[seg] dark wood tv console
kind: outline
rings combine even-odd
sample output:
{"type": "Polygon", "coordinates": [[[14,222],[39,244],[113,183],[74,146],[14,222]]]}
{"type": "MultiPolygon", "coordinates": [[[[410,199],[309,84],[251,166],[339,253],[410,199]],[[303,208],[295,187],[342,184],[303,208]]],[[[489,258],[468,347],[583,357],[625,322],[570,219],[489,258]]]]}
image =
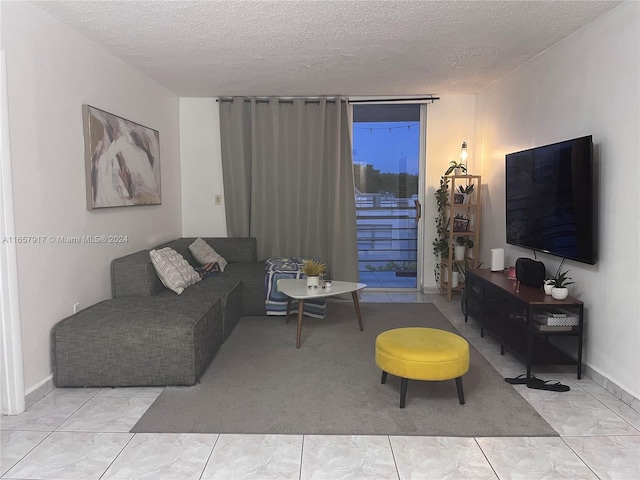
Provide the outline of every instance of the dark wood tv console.
{"type": "Polygon", "coordinates": [[[481,336],[484,336],[484,327],[499,335],[502,355],[505,350],[505,345],[518,351],[517,345],[524,351],[527,378],[531,378],[531,368],[535,355],[546,348],[549,336],[567,336],[578,337],[577,379],[581,379],[583,330],[583,302],[571,297],[561,300],[556,300],[545,294],[542,288],[534,288],[523,285],[515,279],[509,279],[506,271],[493,272],[487,269],[471,269],[466,272],[464,304],[465,323],[470,315],[480,322],[481,336]],[[558,311],[578,316],[578,326],[564,327],[565,330],[540,326],[535,320],[542,312],[558,311]]]}

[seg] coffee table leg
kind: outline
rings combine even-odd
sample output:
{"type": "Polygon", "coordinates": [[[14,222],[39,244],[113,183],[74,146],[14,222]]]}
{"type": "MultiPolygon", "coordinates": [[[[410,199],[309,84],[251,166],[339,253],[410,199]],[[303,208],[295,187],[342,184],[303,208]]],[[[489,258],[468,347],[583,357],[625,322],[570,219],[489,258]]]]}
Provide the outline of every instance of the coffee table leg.
{"type": "Polygon", "coordinates": [[[296,348],[299,349],[300,347],[301,334],[302,322],[304,307],[304,301],[303,299],[299,299],[298,304],[298,318],[297,329],[296,348]]]}
{"type": "Polygon", "coordinates": [[[286,322],[284,323],[288,324],[289,322],[289,318],[291,307],[292,302],[292,298],[290,296],[288,299],[286,315],[286,322]]]}
{"type": "Polygon", "coordinates": [[[359,304],[358,296],[357,291],[352,291],[352,296],[357,317],[359,325],[360,331],[363,331],[363,326],[359,304]]]}

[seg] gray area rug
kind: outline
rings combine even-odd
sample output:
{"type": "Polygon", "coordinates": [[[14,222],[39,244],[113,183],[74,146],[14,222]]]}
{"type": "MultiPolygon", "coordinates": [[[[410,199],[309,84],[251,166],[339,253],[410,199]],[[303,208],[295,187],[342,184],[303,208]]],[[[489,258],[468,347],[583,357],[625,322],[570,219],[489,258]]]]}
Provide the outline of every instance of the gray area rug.
{"type": "Polygon", "coordinates": [[[359,331],[353,304],[349,302],[328,302],[328,316],[322,320],[304,317],[300,350],[295,349],[296,319],[285,325],[284,317],[244,317],[219,351],[198,385],[190,387],[167,387],[130,432],[289,434],[423,435],[428,436],[554,436],[559,435],[471,345],[470,370],[463,378],[466,405],[459,404],[454,381],[429,382],[409,381],[406,409],[399,409],[400,380],[390,374],[385,385],[380,384],[381,374],[374,361],[375,336],[386,330],[406,326],[423,326],[457,332],[433,304],[391,304],[361,303],[364,332],[359,331]]]}

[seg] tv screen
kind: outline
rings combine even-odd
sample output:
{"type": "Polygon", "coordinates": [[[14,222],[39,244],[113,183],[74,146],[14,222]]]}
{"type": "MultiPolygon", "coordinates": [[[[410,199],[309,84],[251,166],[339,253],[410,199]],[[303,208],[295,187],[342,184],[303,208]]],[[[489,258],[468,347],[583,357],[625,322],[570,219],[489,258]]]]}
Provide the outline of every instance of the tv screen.
{"type": "Polygon", "coordinates": [[[509,154],[505,156],[506,194],[506,243],[534,250],[589,264],[596,263],[596,221],[594,201],[593,156],[592,136],[578,138],[509,154]]]}

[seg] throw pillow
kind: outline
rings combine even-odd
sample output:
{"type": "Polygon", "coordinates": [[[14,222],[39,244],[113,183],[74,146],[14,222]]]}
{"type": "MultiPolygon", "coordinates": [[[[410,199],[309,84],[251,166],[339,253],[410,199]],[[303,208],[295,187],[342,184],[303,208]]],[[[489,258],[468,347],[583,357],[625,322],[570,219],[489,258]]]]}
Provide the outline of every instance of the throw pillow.
{"type": "Polygon", "coordinates": [[[150,250],[150,257],[156,271],[161,281],[165,286],[180,295],[189,286],[198,282],[202,279],[189,263],[179,254],[168,246],[159,250],[150,250]]]}
{"type": "Polygon", "coordinates": [[[223,272],[227,264],[226,260],[221,256],[205,241],[201,238],[197,238],[189,247],[189,249],[197,261],[203,265],[211,263],[218,263],[221,272],[223,272]]]}

